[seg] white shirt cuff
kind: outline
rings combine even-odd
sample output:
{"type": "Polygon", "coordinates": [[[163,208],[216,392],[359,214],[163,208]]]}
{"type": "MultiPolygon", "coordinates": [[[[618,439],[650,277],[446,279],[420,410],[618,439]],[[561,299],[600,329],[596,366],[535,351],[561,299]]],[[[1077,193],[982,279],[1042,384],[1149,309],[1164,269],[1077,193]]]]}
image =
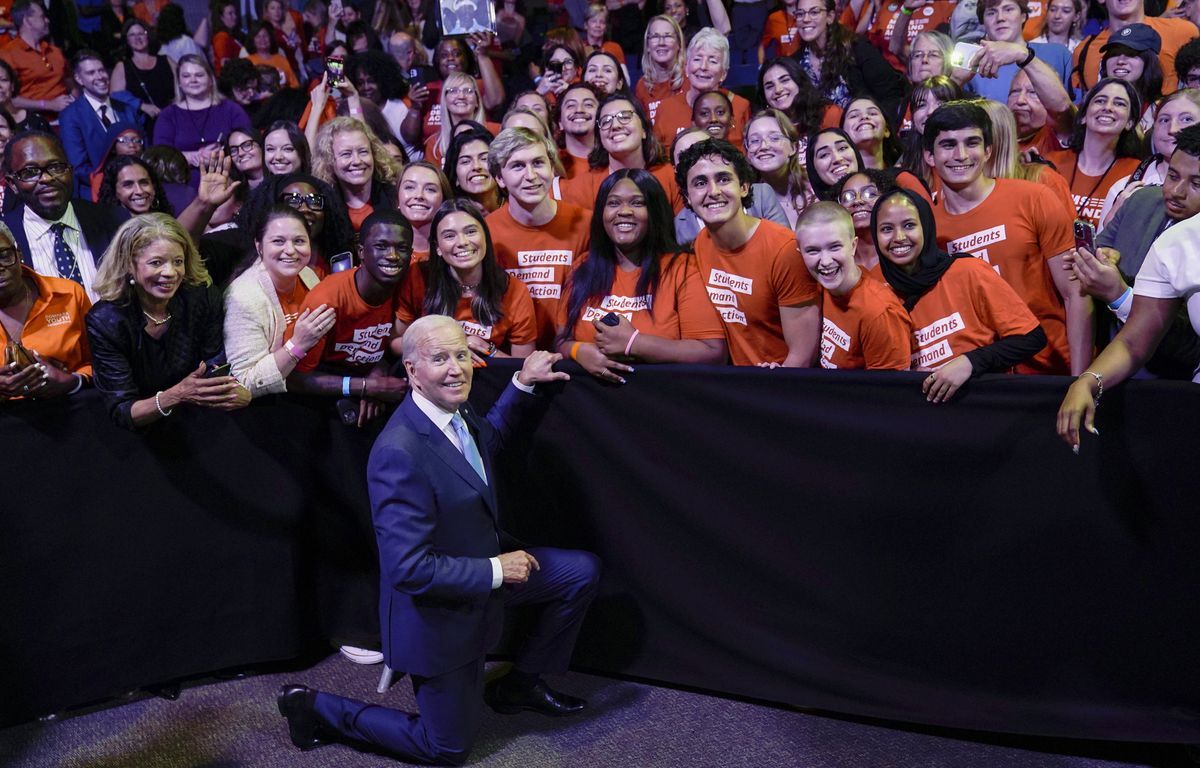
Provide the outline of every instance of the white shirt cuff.
{"type": "Polygon", "coordinates": [[[501,564],[498,557],[489,558],[492,570],[492,583],[491,588],[494,590],[499,588],[503,582],[503,573],[501,564]]]}
{"type": "Polygon", "coordinates": [[[512,380],[513,385],[522,391],[528,394],[534,394],[535,391],[534,386],[529,386],[522,383],[518,377],[520,373],[514,373],[512,380]]]}

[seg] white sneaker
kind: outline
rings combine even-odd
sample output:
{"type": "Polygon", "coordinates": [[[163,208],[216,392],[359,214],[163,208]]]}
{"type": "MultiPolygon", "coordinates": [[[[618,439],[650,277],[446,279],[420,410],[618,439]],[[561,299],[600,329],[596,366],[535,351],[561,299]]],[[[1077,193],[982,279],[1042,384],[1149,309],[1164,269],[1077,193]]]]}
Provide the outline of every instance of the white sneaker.
{"type": "Polygon", "coordinates": [[[346,645],[340,647],[340,652],[345,658],[354,663],[364,665],[371,665],[383,663],[384,658],[382,652],[346,645]]]}

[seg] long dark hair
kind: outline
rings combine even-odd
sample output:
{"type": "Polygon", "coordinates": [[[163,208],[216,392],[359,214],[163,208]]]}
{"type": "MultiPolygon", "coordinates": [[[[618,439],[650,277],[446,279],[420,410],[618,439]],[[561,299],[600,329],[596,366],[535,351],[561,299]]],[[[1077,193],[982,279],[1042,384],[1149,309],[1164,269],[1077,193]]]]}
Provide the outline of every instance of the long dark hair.
{"type": "Polygon", "coordinates": [[[837,134],[847,142],[855,154],[858,170],[864,168],[861,154],[854,142],[845,131],[839,128],[825,128],[812,135],[808,142],[806,150],[806,167],[809,183],[816,197],[822,200],[830,200],[832,185],[828,184],[821,179],[815,168],[814,161],[817,141],[820,136],[829,133],[837,134]]]}
{"type": "Polygon", "coordinates": [[[422,311],[423,315],[440,314],[453,316],[462,296],[462,287],[452,274],[452,269],[440,252],[437,234],[440,223],[447,216],[454,213],[465,213],[479,224],[484,234],[485,251],[482,263],[482,278],[471,301],[471,310],[476,320],[485,325],[493,325],[501,319],[503,298],[507,290],[510,277],[500,265],[496,257],[489,229],[478,206],[470,200],[453,199],[443,202],[431,221],[430,234],[430,249],[426,279],[426,291],[422,311]]]}
{"type": "MultiPolygon", "coordinates": [[[[1163,71],[1159,56],[1152,51],[1129,51],[1143,62],[1143,72],[1134,85],[1140,96],[1142,105],[1152,104],[1162,97],[1163,71]]],[[[1107,77],[1107,60],[1117,53],[1111,49],[1101,60],[1100,71],[1102,76],[1107,77]]]]}
{"type": "Polygon", "coordinates": [[[1115,149],[1115,158],[1140,157],[1144,156],[1142,140],[1137,136],[1137,125],[1141,112],[1141,99],[1134,86],[1126,81],[1112,77],[1100,79],[1088,92],[1081,103],[1069,143],[1069,148],[1077,154],[1082,150],[1086,136],[1086,115],[1092,101],[1101,90],[1111,84],[1117,84],[1124,88],[1130,103],[1130,119],[1134,126],[1122,131],[1118,139],[1115,149]]]}
{"type": "Polygon", "coordinates": [[[127,167],[136,165],[145,169],[152,182],[154,193],[154,199],[149,212],[165,213],[174,216],[174,210],[166,196],[157,174],[146,162],[136,156],[122,156],[118,155],[109,160],[104,167],[103,179],[98,194],[98,200],[100,204],[122,207],[117,198],[116,192],[117,180],[120,171],[127,167]]]}
{"type": "Polygon", "coordinates": [[[605,106],[616,101],[624,101],[630,104],[633,111],[643,130],[642,153],[646,168],[661,164],[664,159],[664,149],[654,133],[652,124],[640,102],[626,92],[618,91],[602,100],[597,109],[597,118],[595,128],[595,139],[593,148],[588,157],[590,169],[607,168],[610,160],[608,152],[603,147],[599,125],[600,114],[605,106]]]}
{"type": "Polygon", "coordinates": [[[279,204],[282,190],[294,183],[307,183],[325,198],[325,218],[322,232],[316,236],[310,235],[313,245],[324,259],[343,251],[351,250],[355,235],[347,213],[347,208],[338,190],[310,174],[302,172],[294,172],[280,176],[267,175],[259,186],[251,192],[246,202],[239,210],[235,217],[238,229],[248,237],[257,231],[270,209],[279,204]]]}
{"type": "Polygon", "coordinates": [[[452,138],[446,153],[443,168],[445,174],[449,180],[455,196],[469,198],[468,194],[459,186],[456,170],[459,159],[464,147],[468,144],[475,141],[483,141],[489,148],[494,138],[490,131],[474,129],[475,128],[455,134],[452,138]]]}
{"type": "Polygon", "coordinates": [[[902,155],[902,146],[897,135],[897,128],[893,123],[892,118],[878,100],[867,94],[859,94],[851,97],[843,114],[840,123],[844,132],[846,127],[846,115],[854,102],[860,101],[869,102],[879,111],[885,122],[885,130],[887,135],[881,139],[884,167],[893,166],[902,155]]]}
{"type": "Polygon", "coordinates": [[[262,131],[264,174],[268,176],[272,175],[268,167],[265,152],[265,140],[268,135],[277,130],[284,130],[301,160],[301,172],[308,173],[311,169],[311,151],[306,136],[299,128],[296,123],[290,120],[276,120],[262,131]]]}
{"type": "Polygon", "coordinates": [[[625,168],[612,173],[601,183],[592,216],[588,257],[572,273],[568,281],[567,320],[558,342],[574,337],[574,329],[587,305],[603,299],[613,287],[618,259],[613,245],[604,227],[603,219],[608,199],[614,186],[624,179],[630,179],[644,196],[648,218],[646,233],[641,245],[641,270],[636,289],[636,295],[650,297],[649,312],[654,315],[653,297],[657,290],[661,275],[660,256],[671,254],[678,258],[682,250],[675,240],[673,210],[659,181],[648,170],[625,168]]]}
{"type": "MultiPolygon", "coordinates": [[[[826,48],[822,56],[820,81],[815,85],[815,89],[822,94],[833,93],[842,79],[844,73],[849,71],[854,61],[851,49],[854,33],[839,23],[836,16],[827,28],[826,41],[826,48]]],[[[799,59],[810,45],[801,39],[799,48],[793,56],[799,59]]],[[[827,12],[832,13],[836,10],[836,0],[825,0],[824,4],[827,12]]]]}
{"type": "Polygon", "coordinates": [[[784,56],[773,59],[759,69],[757,97],[763,109],[772,108],[765,98],[764,87],[765,72],[774,67],[782,67],[796,84],[798,91],[791,104],[783,112],[795,125],[802,136],[807,136],[820,128],[826,108],[830,103],[821,92],[814,88],[800,64],[793,58],[784,56]]]}

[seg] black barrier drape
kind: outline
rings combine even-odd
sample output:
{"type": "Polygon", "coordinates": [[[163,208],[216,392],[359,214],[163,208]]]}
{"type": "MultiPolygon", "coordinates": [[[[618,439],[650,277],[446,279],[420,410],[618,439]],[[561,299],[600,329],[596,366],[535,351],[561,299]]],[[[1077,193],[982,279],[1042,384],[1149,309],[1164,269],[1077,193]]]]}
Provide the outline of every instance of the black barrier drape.
{"type": "MultiPolygon", "coordinates": [[[[1200,741],[1200,674],[1192,657],[1200,635],[1193,597],[1200,572],[1188,447],[1200,422],[1199,392],[1187,384],[1139,383],[1105,396],[1099,441],[1088,440],[1077,458],[1057,440],[1051,424],[1065,381],[985,376],[951,405],[926,404],[915,375],[640,367],[625,387],[605,387],[581,373],[549,394],[535,430],[502,464],[503,497],[511,529],[531,542],[589,547],[602,555],[606,579],[576,651],[577,666],[859,715],[995,731],[1128,740],[1200,741]]],[[[334,423],[327,408],[278,400],[233,414],[183,413],[142,436],[111,427],[97,401],[87,396],[66,409],[50,404],[9,404],[0,419],[8,479],[0,522],[0,655],[1,722],[10,722],[159,680],[297,654],[312,639],[371,631],[374,554],[361,471],[371,436],[334,423]]],[[[479,373],[475,395],[482,405],[494,398],[513,370],[502,364],[479,373]]]]}

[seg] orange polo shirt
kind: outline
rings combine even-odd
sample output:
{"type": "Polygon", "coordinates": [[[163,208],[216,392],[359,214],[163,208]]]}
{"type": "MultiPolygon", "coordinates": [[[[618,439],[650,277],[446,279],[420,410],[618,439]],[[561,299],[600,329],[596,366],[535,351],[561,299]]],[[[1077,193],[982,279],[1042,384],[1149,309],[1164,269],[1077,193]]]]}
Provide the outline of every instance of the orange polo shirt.
{"type": "MultiPolygon", "coordinates": [[[[71,280],[39,275],[27,266],[22,266],[22,277],[33,280],[38,294],[31,308],[22,331],[20,341],[24,347],[41,355],[43,359],[56,361],[63,364],[68,371],[92,377],[92,360],[85,327],[85,317],[92,306],[81,285],[71,280]]],[[[10,342],[6,330],[0,324],[0,347],[10,342]]]]}
{"type": "Polygon", "coordinates": [[[32,47],[20,37],[15,37],[8,40],[0,50],[0,57],[13,67],[21,83],[20,96],[27,99],[42,100],[53,99],[67,94],[65,79],[67,68],[66,61],[61,49],[46,40],[41,41],[36,49],[32,47]]]}

